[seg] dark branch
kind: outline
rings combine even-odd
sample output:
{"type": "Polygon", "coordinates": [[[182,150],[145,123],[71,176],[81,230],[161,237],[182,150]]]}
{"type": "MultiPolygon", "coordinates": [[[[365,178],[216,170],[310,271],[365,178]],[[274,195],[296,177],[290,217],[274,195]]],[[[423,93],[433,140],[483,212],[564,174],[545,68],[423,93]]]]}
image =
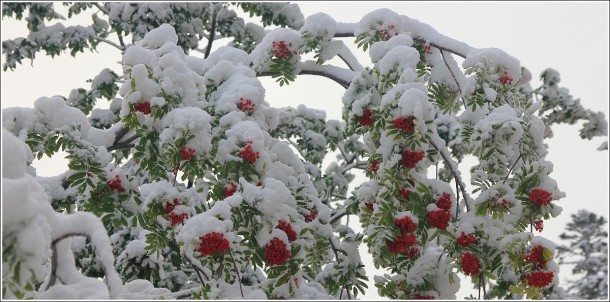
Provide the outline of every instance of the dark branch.
{"type": "Polygon", "coordinates": [[[208,58],[208,57],[210,54],[212,46],[214,39],[215,32],[216,28],[216,13],[214,10],[212,17],[212,22],[210,32],[210,37],[209,37],[207,46],[205,51],[204,58],[208,58]]]}
{"type": "MultiPolygon", "coordinates": [[[[57,277],[58,258],[56,245],[61,241],[70,237],[79,236],[86,236],[90,241],[90,237],[86,234],[82,233],[67,233],[52,241],[51,246],[51,253],[52,251],[51,260],[51,273],[49,278],[49,282],[46,287],[45,291],[47,290],[56,283],[57,277]]],[[[104,269],[103,265],[101,269],[104,269]]]]}

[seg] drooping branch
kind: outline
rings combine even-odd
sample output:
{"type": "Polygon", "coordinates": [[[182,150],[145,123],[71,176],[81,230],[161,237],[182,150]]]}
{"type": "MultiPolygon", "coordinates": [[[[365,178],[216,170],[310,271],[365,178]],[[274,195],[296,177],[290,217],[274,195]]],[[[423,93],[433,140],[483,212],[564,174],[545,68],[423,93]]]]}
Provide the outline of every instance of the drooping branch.
{"type": "MultiPolygon", "coordinates": [[[[312,61],[307,61],[305,62],[300,62],[296,64],[296,75],[316,75],[328,78],[334,81],[346,89],[348,88],[350,83],[352,79],[356,72],[343,68],[331,65],[319,65],[312,61]]],[[[257,73],[257,76],[271,76],[273,75],[270,71],[265,69],[257,73]]]]}
{"type": "Polygon", "coordinates": [[[341,48],[338,54],[338,57],[346,63],[346,65],[353,71],[360,72],[365,69],[362,65],[347,46],[346,47],[345,43],[341,42],[341,48]]]}

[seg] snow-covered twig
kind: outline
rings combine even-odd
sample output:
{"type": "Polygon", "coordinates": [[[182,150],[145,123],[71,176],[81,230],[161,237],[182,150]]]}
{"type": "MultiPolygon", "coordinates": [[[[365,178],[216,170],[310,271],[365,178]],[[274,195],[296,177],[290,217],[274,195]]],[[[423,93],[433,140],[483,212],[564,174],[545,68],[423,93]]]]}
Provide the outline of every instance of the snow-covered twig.
{"type": "Polygon", "coordinates": [[[244,295],[241,282],[241,278],[237,264],[235,259],[233,255],[231,250],[229,250],[229,254],[233,262],[233,265],[236,272],[239,286],[242,299],[244,296],[244,295]]]}

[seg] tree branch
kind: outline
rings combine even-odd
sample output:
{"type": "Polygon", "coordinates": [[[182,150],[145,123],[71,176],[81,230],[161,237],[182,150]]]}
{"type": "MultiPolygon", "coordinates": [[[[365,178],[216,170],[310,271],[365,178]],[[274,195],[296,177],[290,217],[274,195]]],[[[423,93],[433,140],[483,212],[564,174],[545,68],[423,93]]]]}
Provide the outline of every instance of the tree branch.
{"type": "Polygon", "coordinates": [[[243,299],[244,297],[244,295],[241,282],[241,277],[239,271],[237,267],[237,265],[233,255],[230,249],[229,250],[229,254],[233,262],[234,268],[236,272],[238,280],[241,296],[243,299]]]}
{"type": "Polygon", "coordinates": [[[98,3],[95,2],[91,3],[101,11],[107,15],[109,15],[109,11],[98,3]]]}

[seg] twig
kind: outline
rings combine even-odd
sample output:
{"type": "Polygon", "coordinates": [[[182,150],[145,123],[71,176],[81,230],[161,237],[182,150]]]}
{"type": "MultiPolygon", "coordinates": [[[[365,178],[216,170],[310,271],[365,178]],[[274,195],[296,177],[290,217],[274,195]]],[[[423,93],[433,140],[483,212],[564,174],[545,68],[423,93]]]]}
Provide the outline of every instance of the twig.
{"type": "Polygon", "coordinates": [[[236,262],[233,255],[231,250],[229,250],[229,254],[233,262],[234,268],[236,272],[240,289],[241,295],[243,299],[244,295],[241,282],[241,277],[239,271],[239,270],[237,267],[236,262]]]}
{"type": "Polygon", "coordinates": [[[460,93],[460,99],[462,102],[465,108],[467,108],[467,107],[463,98],[462,99],[462,95],[463,93],[458,80],[457,79],[451,68],[451,67],[448,63],[445,57],[444,50],[441,50],[441,55],[444,62],[451,75],[456,83],[458,90],[460,93]]]}
{"type": "MultiPolygon", "coordinates": [[[[316,75],[325,77],[330,79],[334,81],[346,89],[348,88],[350,83],[331,74],[324,72],[315,70],[311,70],[303,69],[297,74],[302,75],[316,75]]],[[[265,71],[258,73],[257,76],[272,76],[272,73],[268,71],[265,71]]]]}
{"type": "Polygon", "coordinates": [[[509,171],[504,180],[503,183],[507,183],[506,182],[511,174],[514,168],[518,162],[522,157],[522,156],[521,152],[519,156],[517,159],[513,164],[509,170],[509,171]]]}
{"type": "Polygon", "coordinates": [[[122,47],[119,45],[111,41],[104,38],[98,36],[94,36],[94,38],[102,42],[104,42],[112,46],[113,46],[122,51],[125,51],[124,46],[122,47]]]}

